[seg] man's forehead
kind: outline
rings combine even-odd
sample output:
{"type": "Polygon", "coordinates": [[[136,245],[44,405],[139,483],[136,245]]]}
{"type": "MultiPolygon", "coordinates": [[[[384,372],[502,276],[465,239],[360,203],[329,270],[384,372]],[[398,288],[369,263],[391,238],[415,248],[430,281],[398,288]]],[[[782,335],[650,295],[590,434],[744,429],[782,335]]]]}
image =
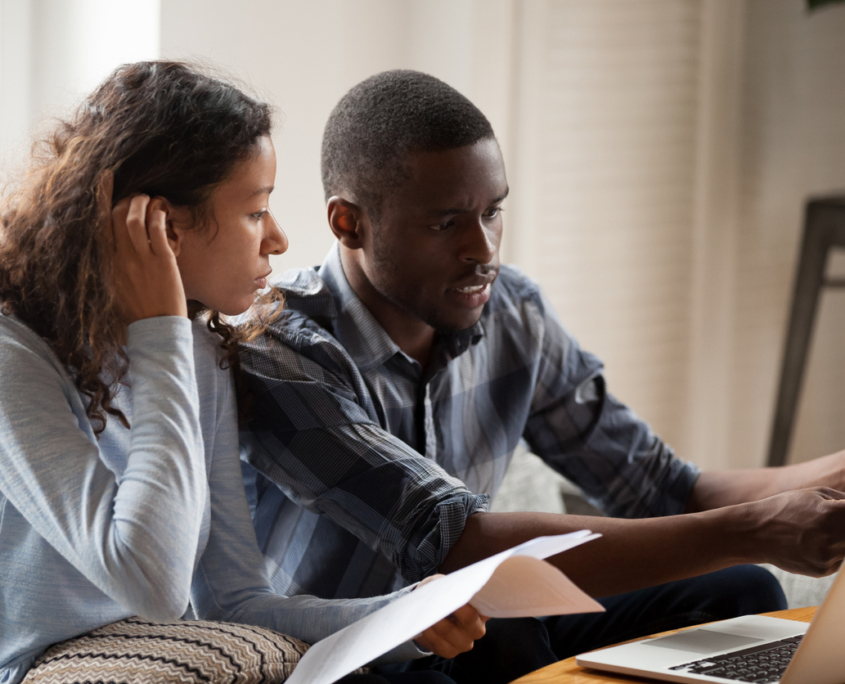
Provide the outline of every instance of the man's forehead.
{"type": "Polygon", "coordinates": [[[503,165],[500,149],[495,138],[487,138],[470,145],[442,150],[410,150],[405,153],[405,166],[409,172],[419,174],[435,171],[440,171],[444,172],[463,167],[483,164],[494,166],[503,165]]]}
{"type": "Polygon", "coordinates": [[[465,203],[470,197],[474,205],[482,194],[489,201],[505,197],[508,189],[503,160],[496,141],[490,138],[470,146],[440,151],[413,151],[408,154],[406,166],[408,178],[398,187],[398,193],[407,201],[414,201],[447,209],[448,205],[465,203]]]}

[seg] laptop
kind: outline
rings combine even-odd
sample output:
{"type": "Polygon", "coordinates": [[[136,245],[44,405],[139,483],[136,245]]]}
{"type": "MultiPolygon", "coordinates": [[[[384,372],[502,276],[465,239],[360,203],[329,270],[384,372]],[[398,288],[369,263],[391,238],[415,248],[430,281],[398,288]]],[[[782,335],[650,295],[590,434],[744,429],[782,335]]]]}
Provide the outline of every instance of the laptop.
{"type": "Polygon", "coordinates": [[[575,658],[579,666],[623,674],[642,676],[670,682],[712,682],[727,683],[748,682],[791,684],[845,684],[845,577],[841,568],[825,600],[818,610],[811,624],[763,616],[746,616],[710,624],[668,636],[648,639],[582,654],[575,658]]]}

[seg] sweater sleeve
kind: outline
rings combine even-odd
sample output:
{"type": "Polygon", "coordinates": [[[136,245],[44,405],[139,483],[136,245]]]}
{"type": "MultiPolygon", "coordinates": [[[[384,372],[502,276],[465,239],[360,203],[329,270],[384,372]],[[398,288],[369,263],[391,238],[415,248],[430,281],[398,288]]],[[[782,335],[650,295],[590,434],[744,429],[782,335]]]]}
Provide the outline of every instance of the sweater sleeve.
{"type": "Polygon", "coordinates": [[[130,362],[133,415],[125,466],[119,477],[110,467],[85,415],[85,406],[67,374],[40,338],[20,323],[7,317],[3,322],[0,351],[3,380],[0,390],[0,490],[41,536],[98,589],[131,612],[157,621],[181,617],[187,605],[207,491],[205,466],[199,422],[190,321],[179,317],[161,317],[142,320],[129,326],[127,350],[130,362]]]}
{"type": "MultiPolygon", "coordinates": [[[[409,587],[388,595],[362,599],[322,599],[311,596],[284,597],[272,591],[264,571],[264,559],[258,548],[244,490],[238,453],[238,433],[234,398],[230,375],[214,368],[213,377],[207,377],[207,369],[215,366],[210,359],[207,367],[198,368],[200,392],[204,404],[203,421],[206,426],[205,445],[213,449],[209,482],[211,501],[211,528],[208,542],[195,576],[191,599],[199,619],[236,622],[266,627],[312,644],[373,612],[413,589],[409,587]],[[206,422],[211,412],[205,400],[216,395],[217,414],[213,437],[208,435],[209,427],[206,422]]],[[[377,662],[391,662],[426,656],[409,641],[379,658],[377,662]]]]}

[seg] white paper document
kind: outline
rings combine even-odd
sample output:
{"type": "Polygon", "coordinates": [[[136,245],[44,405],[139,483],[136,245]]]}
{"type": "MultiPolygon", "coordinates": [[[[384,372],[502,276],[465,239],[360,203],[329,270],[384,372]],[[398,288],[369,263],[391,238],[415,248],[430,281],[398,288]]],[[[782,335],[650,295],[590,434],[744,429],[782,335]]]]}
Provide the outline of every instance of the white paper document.
{"type": "Polygon", "coordinates": [[[484,616],[504,618],[571,614],[604,611],[603,607],[574,585],[562,572],[542,559],[565,551],[600,536],[586,529],[568,534],[537,538],[457,571],[421,587],[314,645],[308,650],[287,681],[288,684],[330,684],[399,645],[415,637],[465,604],[470,603],[484,616]]]}

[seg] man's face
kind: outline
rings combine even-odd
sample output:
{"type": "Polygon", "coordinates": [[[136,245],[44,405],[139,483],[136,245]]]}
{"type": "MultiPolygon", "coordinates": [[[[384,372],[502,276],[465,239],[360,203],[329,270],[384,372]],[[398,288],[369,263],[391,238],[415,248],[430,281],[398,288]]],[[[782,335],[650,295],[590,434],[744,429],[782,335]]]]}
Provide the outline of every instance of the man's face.
{"type": "Polygon", "coordinates": [[[408,179],[383,199],[379,219],[370,232],[369,258],[362,265],[367,278],[380,295],[403,312],[414,316],[441,333],[467,329],[478,321],[499,270],[498,252],[502,234],[501,205],[508,192],[503,160],[496,140],[488,139],[465,147],[444,151],[411,153],[408,158],[408,179]]]}

